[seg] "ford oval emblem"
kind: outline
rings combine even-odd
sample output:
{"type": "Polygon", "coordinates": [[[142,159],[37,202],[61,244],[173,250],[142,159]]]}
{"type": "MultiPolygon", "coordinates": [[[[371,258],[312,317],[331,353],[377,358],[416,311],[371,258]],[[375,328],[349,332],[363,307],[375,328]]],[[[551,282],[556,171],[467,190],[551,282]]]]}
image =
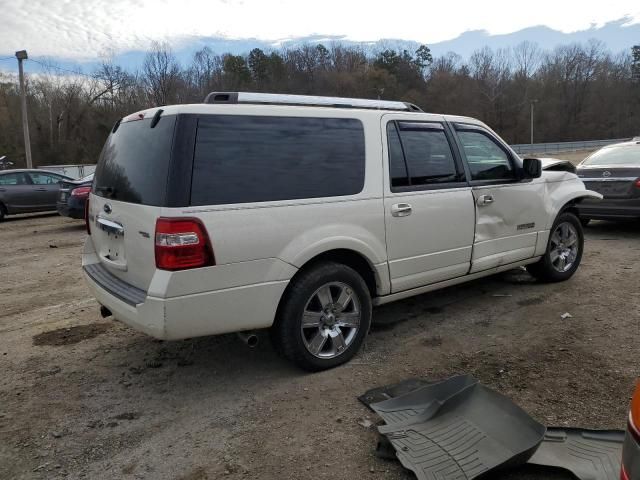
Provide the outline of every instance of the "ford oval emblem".
{"type": "Polygon", "coordinates": [[[607,178],[611,176],[611,172],[607,171],[604,171],[602,175],[603,177],[607,178]]]}
{"type": "Polygon", "coordinates": [[[105,203],[103,207],[104,212],[108,214],[110,214],[112,212],[112,208],[110,204],[106,203],[105,203]]]}

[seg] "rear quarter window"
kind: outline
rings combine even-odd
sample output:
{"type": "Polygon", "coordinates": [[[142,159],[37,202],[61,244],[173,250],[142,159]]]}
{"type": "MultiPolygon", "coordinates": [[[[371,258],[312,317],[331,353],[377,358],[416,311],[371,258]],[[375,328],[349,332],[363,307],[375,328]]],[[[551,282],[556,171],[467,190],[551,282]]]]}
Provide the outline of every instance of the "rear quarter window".
{"type": "Polygon", "coordinates": [[[101,153],[95,173],[93,191],[97,195],[125,202],[157,206],[164,206],[175,122],[175,115],[162,116],[154,128],[150,127],[151,119],[140,120],[121,123],[114,133],[109,136],[101,153]]]}
{"type": "Polygon", "coordinates": [[[352,195],[363,190],[365,175],[365,145],[363,125],[358,119],[212,115],[199,118],[194,159],[191,198],[191,205],[216,205],[352,195]]]}

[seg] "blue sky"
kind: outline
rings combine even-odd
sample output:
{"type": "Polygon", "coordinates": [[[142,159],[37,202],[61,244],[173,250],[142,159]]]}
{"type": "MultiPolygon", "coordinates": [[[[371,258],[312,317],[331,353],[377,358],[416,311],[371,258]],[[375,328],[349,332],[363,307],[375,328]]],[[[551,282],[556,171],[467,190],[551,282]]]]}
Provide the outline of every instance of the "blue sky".
{"type": "Polygon", "coordinates": [[[199,37],[221,37],[233,39],[253,38],[273,42],[284,39],[314,35],[344,35],[349,40],[374,41],[383,38],[411,40],[429,44],[451,39],[466,31],[482,29],[494,35],[512,32],[535,25],[544,25],[563,32],[582,30],[627,16],[630,23],[640,23],[640,1],[612,0],[601,2],[539,0],[535,2],[477,1],[439,2],[420,0],[353,0],[178,0],[0,0],[2,16],[0,32],[0,56],[11,55],[17,50],[26,48],[31,56],[52,56],[63,59],[85,60],[135,50],[145,50],[153,40],[167,40],[178,49],[199,37]]]}

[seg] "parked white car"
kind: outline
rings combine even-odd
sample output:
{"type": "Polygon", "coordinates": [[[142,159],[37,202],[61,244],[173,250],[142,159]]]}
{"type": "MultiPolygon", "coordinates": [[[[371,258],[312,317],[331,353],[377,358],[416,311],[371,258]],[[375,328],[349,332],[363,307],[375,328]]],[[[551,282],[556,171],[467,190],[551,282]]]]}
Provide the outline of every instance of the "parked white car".
{"type": "Polygon", "coordinates": [[[126,117],[115,125],[99,159],[87,214],[88,237],[81,262],[89,285],[106,314],[154,337],[169,340],[270,327],[275,346],[287,358],[308,370],[326,369],[345,362],[358,351],[370,327],[372,307],[524,265],[541,281],[568,280],[579,266],[583,249],[583,231],[576,215],[576,204],[585,198],[600,198],[599,194],[587,190],[575,174],[565,171],[543,171],[539,159],[521,160],[488,126],[472,118],[424,113],[415,106],[401,102],[247,93],[212,93],[203,104],[170,106],[146,110],[126,117]]]}

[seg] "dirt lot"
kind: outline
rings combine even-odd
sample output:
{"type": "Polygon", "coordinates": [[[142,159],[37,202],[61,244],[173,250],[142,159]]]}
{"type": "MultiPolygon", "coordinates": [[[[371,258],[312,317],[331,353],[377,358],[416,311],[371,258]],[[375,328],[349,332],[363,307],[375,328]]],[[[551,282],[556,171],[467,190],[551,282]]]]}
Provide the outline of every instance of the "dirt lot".
{"type": "MultiPolygon", "coordinates": [[[[418,375],[434,379],[467,372],[509,396],[545,424],[623,429],[630,390],[638,373],[637,354],[640,341],[640,224],[595,223],[587,231],[586,251],[581,268],[570,282],[552,285],[537,284],[521,270],[385,306],[374,311],[374,327],[363,353],[348,365],[318,374],[304,374],[275,355],[266,337],[251,351],[232,335],[179,342],[158,342],[113,321],[102,319],[81,278],[79,253],[85,236],[83,224],[50,214],[10,219],[0,225],[0,424],[0,479],[101,478],[202,479],[291,479],[414,478],[395,463],[374,458],[376,431],[358,424],[363,419],[377,420],[355,398],[368,389],[418,375]],[[573,318],[560,319],[568,311],[573,318]]],[[[532,470],[491,476],[502,479],[570,478],[532,470]]]]}

